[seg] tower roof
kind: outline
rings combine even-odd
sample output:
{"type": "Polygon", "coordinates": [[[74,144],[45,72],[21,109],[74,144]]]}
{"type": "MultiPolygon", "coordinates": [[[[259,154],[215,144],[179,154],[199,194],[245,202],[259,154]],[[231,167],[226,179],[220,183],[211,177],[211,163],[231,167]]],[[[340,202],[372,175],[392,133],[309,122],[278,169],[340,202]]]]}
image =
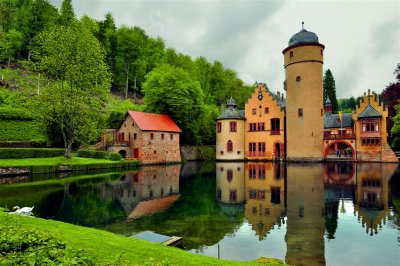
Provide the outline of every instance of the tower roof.
{"type": "Polygon", "coordinates": [[[328,95],[327,98],[325,102],[326,105],[329,105],[327,104],[331,105],[331,101],[328,95]]]}
{"type": "Polygon", "coordinates": [[[358,118],[362,118],[377,117],[382,117],[382,114],[375,110],[370,104],[369,102],[368,105],[364,110],[358,117],[358,118]]]}
{"type": "Polygon", "coordinates": [[[298,44],[303,44],[314,43],[319,44],[318,37],[315,33],[308,31],[303,28],[301,31],[295,34],[289,39],[288,46],[292,46],[298,44]]]}
{"type": "Polygon", "coordinates": [[[229,107],[237,107],[237,103],[236,102],[233,98],[232,95],[231,97],[227,102],[226,106],[229,107]]]}

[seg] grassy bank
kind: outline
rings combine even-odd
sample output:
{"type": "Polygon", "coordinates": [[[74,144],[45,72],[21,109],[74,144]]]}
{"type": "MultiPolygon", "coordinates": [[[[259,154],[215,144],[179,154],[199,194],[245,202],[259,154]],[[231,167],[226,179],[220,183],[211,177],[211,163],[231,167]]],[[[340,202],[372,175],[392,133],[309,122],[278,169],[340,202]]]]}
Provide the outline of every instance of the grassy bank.
{"type": "MultiPolygon", "coordinates": [[[[73,260],[79,254],[77,259],[90,259],[93,264],[100,265],[261,265],[256,262],[237,262],[222,260],[190,253],[176,248],[168,247],[132,238],[122,236],[108,232],[95,229],[82,227],[55,221],[7,214],[0,211],[0,225],[9,225],[8,231],[19,232],[32,232],[31,234],[39,235],[52,240],[47,242],[62,242],[65,247],[65,256],[67,261],[73,260]]],[[[14,249],[13,254],[2,252],[0,255],[0,262],[6,259],[5,255],[25,257],[24,252],[34,252],[29,248],[23,251],[19,249],[14,249]]],[[[276,265],[280,264],[280,260],[269,260],[263,259],[262,262],[268,265],[276,265]]],[[[18,234],[12,238],[19,240],[18,234]]]]}
{"type": "Polygon", "coordinates": [[[18,174],[21,170],[26,171],[31,174],[46,173],[52,173],[60,171],[60,165],[65,166],[61,168],[64,171],[84,172],[102,169],[127,169],[137,167],[139,163],[138,161],[113,161],[106,159],[83,158],[79,157],[73,157],[69,159],[62,157],[52,157],[48,158],[36,158],[14,159],[0,159],[0,168],[15,168],[8,172],[7,175],[18,174]]]}

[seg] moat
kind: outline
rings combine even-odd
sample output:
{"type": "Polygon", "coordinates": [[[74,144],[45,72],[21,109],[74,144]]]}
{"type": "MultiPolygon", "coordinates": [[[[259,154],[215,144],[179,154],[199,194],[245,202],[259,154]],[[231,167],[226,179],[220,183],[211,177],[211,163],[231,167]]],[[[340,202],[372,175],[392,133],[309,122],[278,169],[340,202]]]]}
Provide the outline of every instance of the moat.
{"type": "Polygon", "coordinates": [[[191,163],[163,166],[145,166],[136,171],[121,173],[117,172],[65,177],[37,176],[19,178],[19,183],[7,184],[11,179],[0,178],[0,206],[35,206],[34,212],[35,216],[106,230],[128,236],[147,230],[166,235],[183,236],[183,248],[194,253],[234,260],[250,260],[262,257],[277,257],[292,265],[398,265],[400,250],[400,164],[354,164],[350,163],[306,164],[242,163],[218,163],[191,163]]]}

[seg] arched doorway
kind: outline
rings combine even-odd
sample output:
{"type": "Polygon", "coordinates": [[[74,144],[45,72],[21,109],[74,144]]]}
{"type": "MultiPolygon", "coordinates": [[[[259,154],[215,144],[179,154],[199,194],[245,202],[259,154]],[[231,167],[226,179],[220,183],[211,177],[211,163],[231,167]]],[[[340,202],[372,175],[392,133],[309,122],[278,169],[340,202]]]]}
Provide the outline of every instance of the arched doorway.
{"type": "Polygon", "coordinates": [[[274,145],[274,152],[275,158],[279,158],[284,157],[283,144],[279,142],[276,142],[274,145]]]}
{"type": "Polygon", "coordinates": [[[125,159],[126,157],[126,151],[125,150],[121,150],[118,152],[122,157],[123,158],[125,159]]]}
{"type": "Polygon", "coordinates": [[[354,158],[355,154],[354,148],[353,148],[351,144],[347,142],[342,140],[338,140],[331,143],[325,148],[325,159],[348,159],[350,160],[354,158]],[[340,151],[339,155],[338,151],[340,151]]]}

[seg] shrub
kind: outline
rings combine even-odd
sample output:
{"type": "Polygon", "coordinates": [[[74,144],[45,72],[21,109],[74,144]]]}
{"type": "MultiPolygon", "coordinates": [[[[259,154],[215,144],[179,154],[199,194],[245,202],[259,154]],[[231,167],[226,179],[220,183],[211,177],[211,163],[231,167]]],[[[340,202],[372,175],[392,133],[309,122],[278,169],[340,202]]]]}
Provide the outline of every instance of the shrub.
{"type": "Polygon", "coordinates": [[[87,150],[79,150],[77,154],[78,157],[88,158],[105,159],[107,154],[105,151],[87,150]]]}
{"type": "Polygon", "coordinates": [[[39,122],[35,121],[23,120],[20,121],[16,120],[0,120],[0,141],[29,141],[37,139],[47,140],[47,135],[45,134],[43,126],[39,122]]]}
{"type": "Polygon", "coordinates": [[[63,149],[47,148],[0,148],[0,159],[13,159],[30,158],[51,157],[56,157],[64,155],[65,150],[63,149]]]}
{"type": "Polygon", "coordinates": [[[35,148],[37,148],[48,147],[49,145],[48,141],[43,139],[34,139],[30,141],[30,145],[35,148]]]}
{"type": "Polygon", "coordinates": [[[0,261],[6,265],[95,265],[94,258],[87,255],[87,253],[83,250],[74,249],[67,244],[55,238],[51,235],[47,233],[37,231],[33,229],[28,229],[21,226],[17,226],[13,225],[9,226],[0,225],[0,261]]]}
{"type": "Polygon", "coordinates": [[[114,161],[118,161],[122,160],[122,158],[121,154],[117,153],[111,153],[109,157],[110,160],[114,161]]]}

